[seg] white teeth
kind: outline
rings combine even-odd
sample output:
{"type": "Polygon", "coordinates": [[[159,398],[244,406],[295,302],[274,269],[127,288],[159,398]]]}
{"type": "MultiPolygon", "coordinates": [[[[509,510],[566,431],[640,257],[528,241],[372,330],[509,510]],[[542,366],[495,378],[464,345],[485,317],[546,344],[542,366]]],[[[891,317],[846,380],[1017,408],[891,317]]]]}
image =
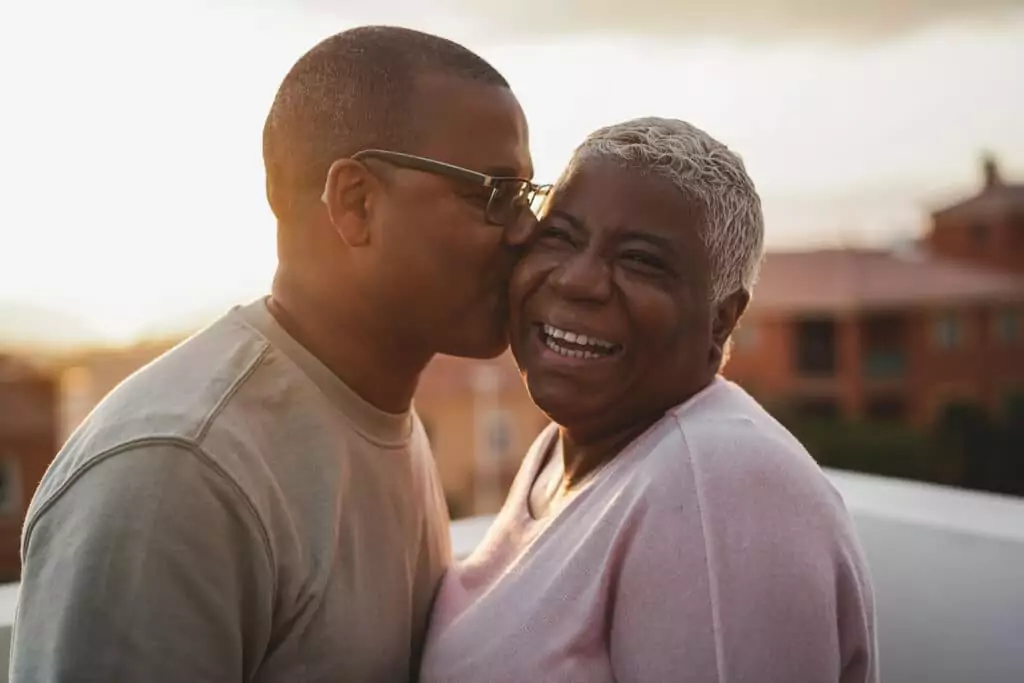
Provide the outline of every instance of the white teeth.
{"type": "Polygon", "coordinates": [[[545,337],[544,341],[547,346],[561,354],[569,357],[590,359],[603,357],[610,351],[614,350],[617,345],[612,342],[565,330],[547,324],[543,324],[543,330],[545,337]],[[568,348],[557,343],[561,338],[567,342],[581,346],[590,346],[604,353],[594,353],[588,350],[582,349],[568,348]]]}
{"type": "Polygon", "coordinates": [[[545,344],[551,349],[561,355],[574,358],[591,359],[597,359],[603,357],[601,354],[597,354],[590,351],[574,349],[569,349],[560,345],[552,338],[547,338],[545,344]]]}
{"type": "Polygon", "coordinates": [[[568,342],[578,344],[584,346],[588,345],[599,347],[605,349],[613,349],[617,344],[594,337],[590,337],[584,334],[577,333],[560,329],[544,323],[543,330],[545,334],[556,339],[564,339],[568,342]]]}

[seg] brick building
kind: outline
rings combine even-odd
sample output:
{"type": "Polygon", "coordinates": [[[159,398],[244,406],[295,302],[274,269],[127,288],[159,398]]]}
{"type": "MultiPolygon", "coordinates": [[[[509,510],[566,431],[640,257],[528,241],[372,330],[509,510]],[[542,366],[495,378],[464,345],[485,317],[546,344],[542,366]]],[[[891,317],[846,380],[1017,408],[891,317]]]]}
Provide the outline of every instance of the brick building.
{"type": "Polygon", "coordinates": [[[982,162],[983,178],[982,187],[975,195],[952,205],[940,208],[932,213],[932,228],[927,240],[929,249],[935,254],[1024,275],[1024,184],[1009,183],[1004,180],[993,157],[985,157],[982,162]]]}
{"type": "Polygon", "coordinates": [[[55,371],[59,377],[61,398],[60,402],[59,439],[62,444],[100,400],[131,374],[172,348],[180,339],[150,340],[126,347],[102,348],[84,351],[61,357],[55,364],[55,371]]]}
{"type": "Polygon", "coordinates": [[[438,356],[428,367],[422,378],[416,397],[416,407],[430,436],[442,481],[453,515],[488,514],[498,510],[527,449],[536,435],[549,421],[532,402],[509,352],[493,361],[485,362],[438,356]]]}
{"type": "Polygon", "coordinates": [[[895,419],[924,427],[949,400],[970,400],[998,412],[1008,395],[1024,389],[1024,186],[1004,183],[993,160],[984,159],[984,184],[978,195],[933,212],[931,231],[916,248],[892,251],[853,249],[768,254],[748,317],[735,337],[731,358],[725,372],[770,405],[782,405],[802,413],[851,418],[895,419]]]}
{"type": "Polygon", "coordinates": [[[0,356],[0,582],[17,581],[20,577],[20,535],[28,505],[35,490],[58,448],[58,386],[54,379],[26,363],[9,356],[0,356]]]}

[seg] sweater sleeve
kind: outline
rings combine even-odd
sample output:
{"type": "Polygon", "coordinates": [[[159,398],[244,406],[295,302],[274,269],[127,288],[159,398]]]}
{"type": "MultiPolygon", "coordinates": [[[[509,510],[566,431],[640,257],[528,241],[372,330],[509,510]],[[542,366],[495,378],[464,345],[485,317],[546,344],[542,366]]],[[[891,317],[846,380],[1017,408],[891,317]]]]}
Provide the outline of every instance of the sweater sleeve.
{"type": "Polygon", "coordinates": [[[193,451],[177,445],[142,445],[110,456],[78,477],[29,520],[24,539],[24,570],[11,646],[10,680],[15,683],[129,682],[144,681],[207,683],[250,680],[269,640],[274,576],[258,522],[230,483],[193,451]]]}
{"type": "Polygon", "coordinates": [[[692,464],[682,488],[676,487],[670,499],[656,493],[638,523],[618,572],[609,640],[612,665],[617,683],[653,683],[657,681],[797,681],[874,683],[878,680],[872,592],[862,552],[841,499],[806,454],[780,451],[777,443],[730,434],[729,447],[716,454],[695,453],[684,437],[678,443],[680,460],[692,464]]]}

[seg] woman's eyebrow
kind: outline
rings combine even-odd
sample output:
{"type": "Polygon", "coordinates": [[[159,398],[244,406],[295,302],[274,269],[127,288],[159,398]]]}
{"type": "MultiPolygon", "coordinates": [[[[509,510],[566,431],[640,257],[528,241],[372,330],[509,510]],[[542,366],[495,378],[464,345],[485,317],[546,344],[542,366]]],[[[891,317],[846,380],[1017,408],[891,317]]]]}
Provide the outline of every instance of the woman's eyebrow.
{"type": "Polygon", "coordinates": [[[553,209],[548,212],[547,216],[552,217],[557,217],[567,222],[574,228],[581,231],[585,231],[586,227],[582,221],[576,217],[564,211],[556,209],[553,209]]]}
{"type": "Polygon", "coordinates": [[[665,236],[637,230],[626,229],[619,232],[620,239],[624,240],[639,241],[646,242],[663,250],[672,252],[676,250],[676,246],[673,241],[665,236]]]}
{"type": "MultiPolygon", "coordinates": [[[[665,236],[645,231],[624,227],[614,231],[617,241],[634,241],[645,242],[661,250],[673,253],[677,252],[677,246],[673,240],[665,236]]],[[[555,217],[565,221],[573,228],[582,232],[587,232],[585,223],[581,219],[563,210],[553,209],[548,212],[547,217],[555,217]]]]}

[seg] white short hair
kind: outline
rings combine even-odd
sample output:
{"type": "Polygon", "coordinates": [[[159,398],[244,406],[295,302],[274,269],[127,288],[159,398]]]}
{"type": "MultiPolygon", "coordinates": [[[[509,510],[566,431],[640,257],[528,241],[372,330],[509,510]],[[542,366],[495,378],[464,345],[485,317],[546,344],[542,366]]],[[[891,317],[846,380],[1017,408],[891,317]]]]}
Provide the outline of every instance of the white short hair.
{"type": "Polygon", "coordinates": [[[707,250],[711,268],[710,294],[713,303],[718,303],[742,288],[750,294],[757,279],[764,248],[764,223],[760,199],[740,157],[705,132],[686,122],[678,120],[649,117],[636,119],[602,128],[594,132],[576,149],[565,175],[560,182],[564,182],[579,163],[588,159],[599,158],[622,162],[629,167],[657,174],[669,180],[688,198],[700,203],[705,220],[701,236],[707,250]]]}

